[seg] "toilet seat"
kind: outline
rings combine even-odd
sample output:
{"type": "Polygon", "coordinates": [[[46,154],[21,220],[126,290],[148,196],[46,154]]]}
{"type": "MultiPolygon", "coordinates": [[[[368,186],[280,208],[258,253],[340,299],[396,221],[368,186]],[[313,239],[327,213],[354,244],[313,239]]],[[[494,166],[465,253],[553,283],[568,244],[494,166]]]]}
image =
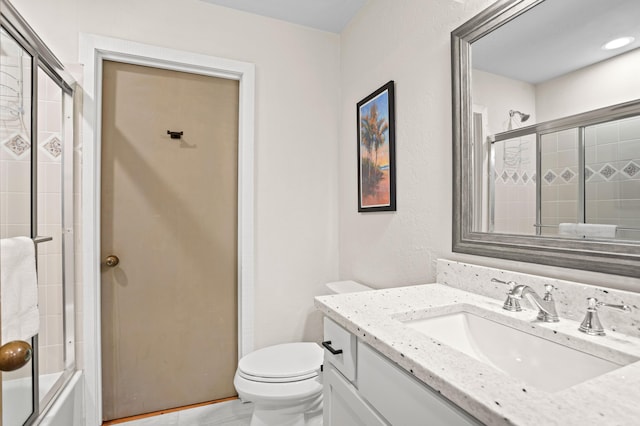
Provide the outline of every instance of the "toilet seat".
{"type": "Polygon", "coordinates": [[[263,382],[245,379],[237,373],[234,379],[234,385],[241,399],[262,405],[266,404],[275,403],[280,406],[285,406],[289,404],[296,405],[306,400],[315,398],[322,394],[323,388],[321,380],[317,377],[310,379],[292,382],[284,383],[263,382]]]}
{"type": "Polygon", "coordinates": [[[315,378],[317,375],[323,360],[323,350],[314,342],[298,342],[276,345],[261,349],[247,355],[240,360],[237,371],[238,375],[247,380],[265,383],[290,383],[315,378]]]}

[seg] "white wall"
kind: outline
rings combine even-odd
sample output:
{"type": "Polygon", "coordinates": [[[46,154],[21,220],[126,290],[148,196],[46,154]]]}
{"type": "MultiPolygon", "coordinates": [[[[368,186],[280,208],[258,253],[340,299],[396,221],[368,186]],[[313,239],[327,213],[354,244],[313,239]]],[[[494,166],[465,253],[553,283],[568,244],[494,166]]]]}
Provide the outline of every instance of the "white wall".
{"type": "Polygon", "coordinates": [[[461,261],[607,286],[640,291],[640,279],[587,272],[498,259],[451,253],[452,140],[451,125],[450,32],[490,4],[492,0],[404,0],[400,2],[388,0],[371,0],[342,33],[341,72],[342,87],[339,160],[340,174],[340,274],[342,279],[353,278],[378,287],[387,287],[435,280],[435,258],[445,257],[461,261]],[[358,101],[385,82],[392,79],[396,82],[397,213],[357,214],[356,133],[355,106],[358,101]]]}
{"type": "Polygon", "coordinates": [[[536,111],[540,122],[580,113],[640,98],[640,53],[640,47],[629,52],[578,70],[554,79],[536,85],[536,111]]]}
{"type": "Polygon", "coordinates": [[[435,281],[435,259],[449,252],[451,244],[451,137],[450,32],[491,2],[487,0],[452,1],[440,0],[404,0],[400,2],[388,0],[371,0],[341,34],[341,84],[342,88],[339,161],[340,171],[340,277],[355,279],[376,287],[386,287],[435,281]],[[396,104],[397,213],[357,213],[357,176],[356,103],[388,80],[395,80],[396,104]]]}
{"type": "Polygon", "coordinates": [[[320,315],[313,309],[313,296],[324,292],[323,284],[338,277],[337,212],[337,153],[339,81],[339,36],[217,6],[196,0],[74,0],[14,0],[14,4],[41,37],[64,63],[78,63],[78,36],[80,31],[254,63],[256,68],[256,236],[255,347],[296,340],[319,340],[321,336],[320,315]]]}
{"type": "MultiPolygon", "coordinates": [[[[529,83],[508,78],[495,74],[474,69],[472,73],[472,99],[474,105],[478,104],[487,108],[487,121],[489,134],[494,134],[508,130],[510,120],[509,111],[514,110],[532,115],[522,126],[526,126],[536,122],[536,97],[535,86],[529,83]]],[[[518,116],[514,116],[512,122],[513,128],[521,127],[518,116]]]]}

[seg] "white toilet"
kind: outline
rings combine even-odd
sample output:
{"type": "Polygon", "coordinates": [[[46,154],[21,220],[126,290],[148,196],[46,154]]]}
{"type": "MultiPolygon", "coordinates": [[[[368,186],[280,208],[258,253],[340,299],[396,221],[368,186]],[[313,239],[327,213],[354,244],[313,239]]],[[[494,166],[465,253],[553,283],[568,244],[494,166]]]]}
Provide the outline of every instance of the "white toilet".
{"type": "MultiPolygon", "coordinates": [[[[323,350],[318,344],[311,342],[300,342],[276,345],[257,350],[245,356],[240,360],[234,379],[234,385],[241,400],[245,402],[253,402],[254,410],[250,426],[318,426],[322,424],[322,376],[320,370],[323,360],[323,350]]],[[[346,293],[371,290],[371,288],[353,281],[340,281],[326,284],[333,293],[346,293]]]]}

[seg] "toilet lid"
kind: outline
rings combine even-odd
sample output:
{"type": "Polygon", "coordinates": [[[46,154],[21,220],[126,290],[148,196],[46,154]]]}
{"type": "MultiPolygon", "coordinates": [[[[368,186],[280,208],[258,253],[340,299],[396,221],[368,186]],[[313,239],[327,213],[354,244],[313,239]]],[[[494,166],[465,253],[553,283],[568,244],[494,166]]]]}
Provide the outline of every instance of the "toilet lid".
{"type": "Polygon", "coordinates": [[[264,348],[251,353],[242,358],[239,363],[238,370],[240,375],[250,380],[269,382],[283,382],[301,380],[317,376],[319,370],[323,360],[323,351],[316,343],[308,342],[299,342],[276,345],[264,348]]]}

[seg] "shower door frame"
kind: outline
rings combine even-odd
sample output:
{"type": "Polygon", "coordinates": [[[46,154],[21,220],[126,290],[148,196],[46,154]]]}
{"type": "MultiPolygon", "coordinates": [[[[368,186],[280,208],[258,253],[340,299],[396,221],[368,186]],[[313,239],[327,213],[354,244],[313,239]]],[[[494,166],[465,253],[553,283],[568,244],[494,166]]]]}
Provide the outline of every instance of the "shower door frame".
{"type": "Polygon", "coordinates": [[[83,233],[83,281],[85,285],[83,305],[85,314],[83,319],[84,329],[85,411],[87,425],[99,425],[102,421],[102,379],[100,299],[101,278],[100,273],[101,147],[102,62],[106,60],[230,79],[239,80],[238,190],[238,359],[253,350],[254,296],[254,140],[255,68],[254,64],[90,34],[80,33],[79,60],[84,64],[83,133],[82,221],[83,233]]]}

